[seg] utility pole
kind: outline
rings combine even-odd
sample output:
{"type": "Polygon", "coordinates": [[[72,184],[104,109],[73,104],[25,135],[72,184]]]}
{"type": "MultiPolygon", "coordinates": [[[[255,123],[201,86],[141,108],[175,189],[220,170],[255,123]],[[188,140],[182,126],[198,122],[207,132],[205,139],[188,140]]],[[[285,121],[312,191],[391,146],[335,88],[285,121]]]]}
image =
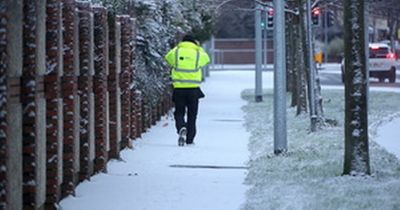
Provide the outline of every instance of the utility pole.
{"type": "Polygon", "coordinates": [[[262,39],[261,18],[261,12],[262,6],[258,3],[256,3],[255,18],[255,64],[256,69],[255,74],[255,100],[256,102],[260,102],[263,100],[262,95],[262,70],[261,66],[262,60],[262,39]]]}
{"type": "Polygon", "coordinates": [[[285,21],[284,0],[274,0],[274,40],[274,48],[275,52],[274,61],[274,153],[279,154],[283,153],[287,151],[287,139],[286,116],[286,65],[285,56],[286,52],[285,43],[285,21]]]}
{"type": "Polygon", "coordinates": [[[314,132],[316,131],[317,118],[316,111],[315,88],[315,69],[313,63],[313,53],[314,55],[312,44],[313,39],[312,36],[313,32],[312,31],[312,24],[311,15],[312,11],[311,4],[311,0],[307,0],[306,10],[307,16],[307,34],[308,54],[308,61],[310,73],[309,83],[310,105],[311,125],[311,131],[314,132]]]}

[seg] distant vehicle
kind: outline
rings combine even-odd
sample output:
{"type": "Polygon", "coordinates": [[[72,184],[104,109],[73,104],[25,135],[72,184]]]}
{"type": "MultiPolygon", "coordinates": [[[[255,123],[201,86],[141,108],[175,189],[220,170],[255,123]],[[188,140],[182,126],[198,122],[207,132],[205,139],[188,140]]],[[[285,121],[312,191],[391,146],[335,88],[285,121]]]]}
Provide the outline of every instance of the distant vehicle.
{"type": "MultiPolygon", "coordinates": [[[[396,79],[396,55],[391,50],[388,44],[382,43],[369,43],[369,76],[374,78],[378,78],[380,82],[384,82],[387,77],[390,83],[395,83],[396,79]]],[[[341,66],[342,78],[342,82],[344,82],[344,59],[342,59],[341,66]]]]}

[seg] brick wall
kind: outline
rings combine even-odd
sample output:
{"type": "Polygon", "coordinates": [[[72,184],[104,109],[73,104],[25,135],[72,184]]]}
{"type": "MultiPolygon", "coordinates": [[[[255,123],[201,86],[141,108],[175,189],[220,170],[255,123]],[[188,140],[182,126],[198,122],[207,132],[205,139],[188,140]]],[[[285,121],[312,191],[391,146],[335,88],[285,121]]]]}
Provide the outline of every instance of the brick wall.
{"type": "Polygon", "coordinates": [[[76,166],[78,162],[77,158],[79,137],[78,132],[78,123],[79,97],[77,93],[77,67],[79,50],[78,47],[77,22],[75,9],[76,7],[74,0],[64,0],[62,11],[62,23],[64,27],[63,36],[64,51],[63,60],[62,92],[63,100],[63,109],[64,113],[63,124],[63,159],[62,157],[63,164],[62,197],[73,193],[78,179],[77,176],[79,170],[76,166]]]}
{"type": "Polygon", "coordinates": [[[121,139],[121,98],[120,81],[119,77],[121,70],[121,32],[121,28],[120,23],[116,21],[116,16],[112,13],[108,13],[109,33],[109,59],[108,63],[109,71],[108,81],[109,101],[109,136],[110,140],[109,144],[109,158],[119,158],[120,145],[121,139]]]}
{"type": "Polygon", "coordinates": [[[94,6],[87,2],[71,0],[7,0],[0,3],[0,209],[56,209],[57,202],[63,197],[73,194],[78,182],[88,179],[95,173],[106,172],[107,161],[111,158],[119,158],[120,150],[132,146],[131,141],[141,136],[144,131],[170,109],[172,105],[170,98],[170,90],[165,90],[165,94],[160,95],[158,104],[150,106],[133,84],[136,78],[135,59],[135,19],[129,16],[117,16],[100,6],[94,6]]]}
{"type": "Polygon", "coordinates": [[[94,168],[93,164],[94,140],[94,133],[93,110],[94,106],[93,93],[93,76],[94,72],[93,43],[93,14],[91,6],[89,2],[78,2],[77,6],[79,11],[79,64],[79,68],[80,72],[78,80],[78,93],[80,97],[80,168],[79,177],[80,181],[91,178],[90,177],[93,173],[94,168]]]}
{"type": "Polygon", "coordinates": [[[61,55],[62,55],[60,42],[61,36],[61,16],[60,16],[62,9],[60,0],[47,0],[46,9],[47,18],[46,19],[46,67],[45,86],[46,108],[46,157],[47,161],[46,170],[46,209],[50,209],[55,208],[54,204],[59,200],[61,193],[61,178],[62,171],[59,166],[62,162],[59,156],[62,147],[61,136],[62,131],[60,128],[63,116],[62,113],[61,84],[60,69],[61,71],[61,55]]]}
{"type": "Polygon", "coordinates": [[[122,126],[121,147],[125,147],[129,146],[131,126],[130,114],[131,108],[131,96],[130,85],[132,81],[131,75],[132,75],[131,55],[132,51],[131,40],[130,36],[132,35],[131,21],[130,17],[126,15],[122,16],[117,17],[121,23],[121,71],[120,75],[121,97],[121,120],[122,126]]]}
{"type": "Polygon", "coordinates": [[[45,160],[43,160],[46,137],[45,136],[45,127],[43,121],[45,117],[43,111],[45,105],[44,94],[43,69],[45,69],[42,62],[45,55],[42,49],[45,47],[40,36],[45,36],[42,30],[40,30],[41,10],[45,5],[40,1],[23,0],[23,13],[24,11],[23,20],[23,69],[21,81],[21,99],[23,111],[22,127],[23,139],[23,200],[24,208],[30,209],[34,209],[42,207],[44,203],[44,193],[43,186],[45,174],[45,160]]]}
{"type": "Polygon", "coordinates": [[[94,44],[95,48],[94,55],[94,63],[95,71],[94,80],[95,106],[96,107],[95,112],[95,143],[96,147],[95,154],[96,152],[95,167],[95,171],[106,170],[106,164],[108,157],[108,147],[107,149],[108,141],[108,102],[108,91],[107,87],[108,65],[108,33],[107,10],[102,7],[96,7],[94,10],[94,32],[96,35],[94,39],[94,44]]]}

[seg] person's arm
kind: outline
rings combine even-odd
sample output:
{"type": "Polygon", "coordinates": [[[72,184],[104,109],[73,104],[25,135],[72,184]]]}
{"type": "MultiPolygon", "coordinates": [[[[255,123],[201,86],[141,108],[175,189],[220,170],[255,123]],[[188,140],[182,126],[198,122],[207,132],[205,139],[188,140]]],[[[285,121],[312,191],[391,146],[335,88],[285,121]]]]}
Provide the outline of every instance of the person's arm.
{"type": "Polygon", "coordinates": [[[175,61],[175,57],[176,47],[174,48],[167,53],[164,58],[170,67],[176,67],[175,61]]]}
{"type": "Polygon", "coordinates": [[[200,57],[199,63],[199,67],[203,67],[207,65],[210,61],[209,55],[207,54],[203,48],[199,47],[200,57]]]}

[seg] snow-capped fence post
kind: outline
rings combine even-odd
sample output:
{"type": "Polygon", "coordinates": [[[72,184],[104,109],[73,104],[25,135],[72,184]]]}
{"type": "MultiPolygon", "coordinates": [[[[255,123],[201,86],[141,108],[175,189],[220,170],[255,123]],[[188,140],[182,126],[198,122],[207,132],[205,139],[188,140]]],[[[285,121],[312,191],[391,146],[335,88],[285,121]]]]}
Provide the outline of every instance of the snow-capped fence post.
{"type": "Polygon", "coordinates": [[[77,5],[79,13],[79,30],[80,50],[79,54],[80,60],[80,68],[79,66],[80,73],[78,81],[78,91],[80,98],[80,170],[79,177],[80,181],[87,179],[93,174],[94,154],[94,108],[93,85],[93,75],[94,71],[93,54],[93,15],[90,2],[82,2],[78,1],[77,5]]]}
{"type": "Polygon", "coordinates": [[[46,68],[45,61],[45,16],[46,2],[42,0],[41,1],[23,0],[23,13],[23,74],[21,80],[21,100],[23,108],[23,200],[24,208],[29,209],[39,209],[44,207],[46,192],[46,112],[46,102],[44,96],[43,76],[46,68]]]}
{"type": "Polygon", "coordinates": [[[8,89],[7,84],[7,68],[8,70],[7,53],[7,9],[5,1],[1,1],[0,4],[0,189],[2,189],[0,192],[0,209],[7,209],[7,193],[9,192],[7,174],[7,158],[8,154],[7,141],[7,129],[8,125],[7,118],[7,93],[8,89]]]}
{"type": "Polygon", "coordinates": [[[95,70],[94,81],[95,103],[95,146],[96,150],[95,155],[95,171],[99,171],[106,170],[106,165],[108,158],[108,147],[107,149],[108,141],[108,97],[107,84],[108,64],[107,66],[108,58],[108,35],[107,10],[103,7],[95,6],[97,7],[93,7],[94,17],[94,32],[96,35],[94,38],[94,44],[95,48],[94,55],[95,56],[94,63],[95,70]]]}
{"type": "Polygon", "coordinates": [[[120,80],[119,76],[121,71],[121,62],[120,58],[121,54],[121,27],[120,22],[117,21],[115,13],[108,12],[109,36],[109,73],[108,80],[109,102],[109,113],[110,117],[109,122],[110,136],[109,134],[110,141],[110,145],[109,158],[119,158],[120,145],[121,139],[121,103],[120,92],[121,94],[120,85],[120,80]]]}
{"type": "Polygon", "coordinates": [[[61,0],[47,0],[46,7],[47,18],[46,19],[46,68],[45,85],[46,107],[46,152],[47,150],[46,159],[47,159],[46,164],[46,208],[53,209],[60,198],[61,192],[61,180],[59,179],[62,173],[61,167],[62,161],[62,157],[60,157],[62,146],[62,116],[61,83],[62,70],[61,59],[61,19],[61,0]]]}
{"type": "Polygon", "coordinates": [[[79,97],[77,93],[78,89],[77,77],[79,74],[79,45],[78,22],[78,13],[74,10],[76,10],[75,0],[63,0],[62,17],[62,23],[64,28],[63,33],[63,46],[64,44],[63,63],[62,92],[64,109],[63,124],[63,170],[62,197],[69,195],[74,193],[74,189],[78,181],[79,163],[79,137],[79,97]]]}
{"type": "MultiPolygon", "coordinates": [[[[23,146],[22,141],[22,106],[20,98],[21,96],[21,83],[23,52],[22,42],[23,8],[22,0],[7,0],[2,2],[6,2],[7,24],[6,30],[1,32],[7,33],[7,41],[6,45],[7,49],[7,61],[1,60],[0,65],[4,65],[7,64],[7,90],[8,94],[7,99],[7,114],[6,118],[7,126],[7,150],[6,159],[7,168],[0,167],[0,171],[6,173],[6,177],[4,177],[7,185],[5,188],[0,187],[0,188],[5,190],[6,196],[6,207],[0,207],[0,209],[23,209],[23,204],[22,179],[23,173],[22,158],[23,160],[22,150],[23,146]]],[[[0,23],[5,24],[4,19],[0,23]]],[[[1,39],[4,40],[3,34],[1,39]]],[[[4,53],[1,49],[0,51],[4,53]]]]}
{"type": "Polygon", "coordinates": [[[129,146],[130,136],[130,130],[131,124],[130,119],[131,103],[130,98],[131,70],[131,52],[132,54],[130,42],[132,31],[131,33],[130,18],[131,17],[123,15],[125,16],[118,16],[119,20],[121,23],[121,71],[120,78],[122,95],[121,96],[121,121],[122,125],[121,148],[125,148],[125,147],[129,146]]]}

